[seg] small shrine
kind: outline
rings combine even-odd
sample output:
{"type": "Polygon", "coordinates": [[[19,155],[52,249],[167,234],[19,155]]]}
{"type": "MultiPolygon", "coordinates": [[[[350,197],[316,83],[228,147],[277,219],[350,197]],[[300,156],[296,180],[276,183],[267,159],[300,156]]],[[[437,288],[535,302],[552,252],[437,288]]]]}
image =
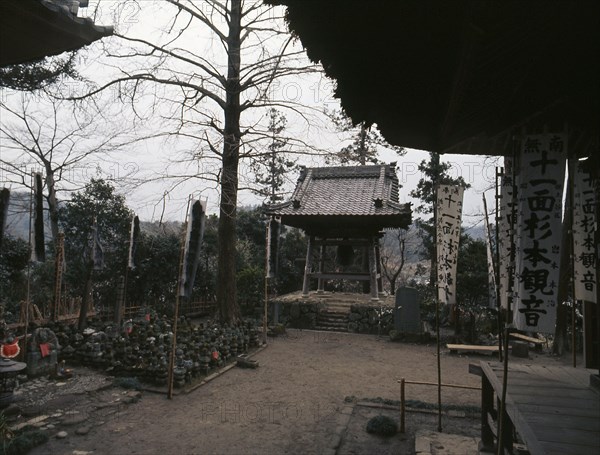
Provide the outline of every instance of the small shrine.
{"type": "Polygon", "coordinates": [[[317,292],[324,292],[325,280],[348,280],[369,281],[371,300],[378,300],[383,288],[381,269],[380,242],[384,228],[407,228],[411,222],[411,204],[399,204],[399,184],[396,172],[396,162],[391,164],[335,167],[303,168],[292,196],[288,202],[269,205],[266,210],[267,215],[280,218],[282,224],[302,229],[308,237],[308,242],[302,294],[308,296],[312,279],[317,279],[317,292]],[[356,249],[366,249],[368,258],[368,269],[360,272],[349,272],[324,269],[326,253],[328,247],[337,247],[337,258],[351,257],[356,249]],[[316,265],[313,256],[313,251],[318,252],[316,265]]]}

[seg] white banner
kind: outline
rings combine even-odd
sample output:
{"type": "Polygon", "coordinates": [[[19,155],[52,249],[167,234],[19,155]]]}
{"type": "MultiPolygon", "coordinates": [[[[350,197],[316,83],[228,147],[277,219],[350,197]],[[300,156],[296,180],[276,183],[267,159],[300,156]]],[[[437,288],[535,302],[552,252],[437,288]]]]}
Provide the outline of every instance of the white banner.
{"type": "Polygon", "coordinates": [[[586,169],[586,162],[576,162],[569,168],[574,170],[574,190],[573,227],[575,299],[596,303],[597,297],[598,278],[596,274],[596,254],[594,241],[596,232],[595,213],[596,200],[591,175],[586,169]]]}
{"type": "MultiPolygon", "coordinates": [[[[492,235],[487,212],[485,214],[484,226],[487,257],[488,271],[488,308],[497,308],[496,279],[494,255],[492,243],[492,235]]],[[[483,197],[485,201],[485,193],[483,197]]],[[[487,207],[486,203],[483,207],[487,207]]]]}
{"type": "Polygon", "coordinates": [[[498,232],[499,252],[499,275],[500,303],[502,308],[506,310],[508,309],[509,294],[512,288],[511,279],[513,275],[514,264],[511,260],[514,245],[511,241],[513,225],[513,160],[509,157],[504,157],[504,172],[501,179],[501,186],[499,206],[498,232]]]}
{"type": "Polygon", "coordinates": [[[521,330],[549,333],[554,333],[555,325],[559,276],[560,250],[562,223],[562,199],[567,145],[566,134],[543,134],[541,135],[528,135],[523,138],[520,156],[520,170],[518,180],[518,197],[516,233],[516,303],[513,313],[515,326],[521,330]]]}
{"type": "Polygon", "coordinates": [[[436,228],[437,234],[437,274],[438,298],[440,302],[450,304],[456,304],[456,276],[457,260],[460,236],[462,209],[462,205],[464,188],[452,185],[439,185],[436,195],[437,205],[437,224],[436,228]]]}

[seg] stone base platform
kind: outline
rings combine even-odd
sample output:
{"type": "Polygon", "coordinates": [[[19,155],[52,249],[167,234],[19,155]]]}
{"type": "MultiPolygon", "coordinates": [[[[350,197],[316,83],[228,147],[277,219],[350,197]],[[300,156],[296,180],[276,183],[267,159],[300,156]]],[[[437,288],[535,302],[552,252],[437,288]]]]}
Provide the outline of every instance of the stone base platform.
{"type": "Polygon", "coordinates": [[[393,320],[392,316],[395,299],[392,295],[383,295],[377,300],[372,300],[369,294],[318,292],[314,291],[305,296],[300,291],[276,297],[271,299],[269,307],[269,323],[281,323],[290,327],[304,329],[325,330],[360,333],[387,334],[393,327],[393,320]]]}

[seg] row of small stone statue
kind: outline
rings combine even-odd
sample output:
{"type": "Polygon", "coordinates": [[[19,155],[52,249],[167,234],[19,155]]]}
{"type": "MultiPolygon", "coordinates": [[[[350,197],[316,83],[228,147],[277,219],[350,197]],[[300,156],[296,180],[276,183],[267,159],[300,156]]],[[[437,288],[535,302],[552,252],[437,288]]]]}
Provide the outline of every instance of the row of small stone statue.
{"type": "MultiPolygon", "coordinates": [[[[76,327],[61,323],[45,328],[44,339],[51,338],[59,352],[59,358],[89,366],[100,368],[113,375],[135,377],[140,380],[158,385],[167,384],[169,355],[171,350],[173,337],[172,320],[164,316],[159,317],[155,314],[149,314],[143,317],[127,321],[120,327],[113,324],[94,321],[83,332],[79,332],[76,327]]],[[[259,332],[257,322],[253,320],[246,320],[235,326],[221,325],[214,322],[195,324],[183,317],[178,320],[177,341],[174,374],[174,384],[179,388],[196,377],[208,374],[210,370],[220,367],[229,359],[247,352],[252,347],[259,346],[259,332]]],[[[37,345],[29,349],[38,349],[37,345]]]]}

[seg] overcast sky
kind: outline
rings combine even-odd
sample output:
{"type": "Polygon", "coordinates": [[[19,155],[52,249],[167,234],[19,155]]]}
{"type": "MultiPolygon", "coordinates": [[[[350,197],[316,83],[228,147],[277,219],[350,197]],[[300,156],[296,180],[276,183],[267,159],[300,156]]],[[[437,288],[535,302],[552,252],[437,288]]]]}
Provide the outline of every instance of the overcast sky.
{"type": "MultiPolygon", "coordinates": [[[[183,220],[186,202],[189,194],[207,199],[209,213],[218,213],[219,197],[214,184],[193,178],[173,189],[175,179],[155,179],[159,175],[194,174],[193,166],[184,168],[172,162],[177,157],[195,146],[181,137],[178,141],[150,140],[132,146],[103,160],[90,160],[80,169],[82,181],[93,177],[118,178],[128,176],[153,182],[126,190],[127,204],[145,220],[152,221],[160,219],[183,220]],[[165,191],[171,191],[164,199],[165,191]]],[[[114,25],[118,33],[137,38],[153,38],[164,29],[169,16],[166,5],[148,0],[140,1],[90,0],[88,8],[80,10],[80,16],[94,17],[97,24],[114,25]]],[[[481,222],[482,206],[482,192],[493,187],[496,163],[477,156],[449,155],[441,158],[452,163],[452,175],[460,175],[473,187],[465,193],[465,225],[481,222]]],[[[274,96],[299,102],[316,110],[339,109],[339,102],[332,96],[334,83],[319,74],[284,79],[273,87],[274,96]]],[[[322,148],[336,151],[350,142],[349,136],[334,132],[332,125],[315,116],[309,125],[287,112],[288,122],[288,134],[295,135],[322,148]]],[[[122,41],[113,37],[94,44],[81,53],[80,70],[83,75],[98,83],[108,80],[120,71],[106,56],[104,51],[119,49],[122,41]]],[[[408,150],[405,156],[398,159],[393,152],[381,150],[380,159],[386,162],[398,161],[397,169],[401,185],[400,196],[401,202],[413,202],[408,194],[414,188],[421,176],[417,169],[420,162],[428,157],[425,151],[408,150]]],[[[222,61],[219,51],[219,43],[200,29],[187,39],[193,39],[194,50],[205,56],[214,55],[215,61],[222,61]]],[[[240,191],[239,205],[257,205],[264,201],[247,191],[240,191]]],[[[313,158],[303,158],[302,164],[313,166],[321,165],[323,161],[313,158]]],[[[288,192],[293,189],[297,175],[292,173],[288,177],[288,192]]],[[[141,110],[149,108],[148,101],[141,98],[136,108],[141,110]]],[[[161,123],[158,119],[155,124],[145,125],[149,128],[160,128],[161,123]]],[[[243,176],[249,172],[246,165],[242,165],[240,170],[243,176]]],[[[488,193],[488,205],[493,206],[493,193],[488,193]]],[[[76,92],[84,89],[77,84],[72,88],[76,92]]],[[[115,118],[121,125],[126,119],[115,118]]],[[[0,153],[8,153],[0,147],[0,153]]]]}

